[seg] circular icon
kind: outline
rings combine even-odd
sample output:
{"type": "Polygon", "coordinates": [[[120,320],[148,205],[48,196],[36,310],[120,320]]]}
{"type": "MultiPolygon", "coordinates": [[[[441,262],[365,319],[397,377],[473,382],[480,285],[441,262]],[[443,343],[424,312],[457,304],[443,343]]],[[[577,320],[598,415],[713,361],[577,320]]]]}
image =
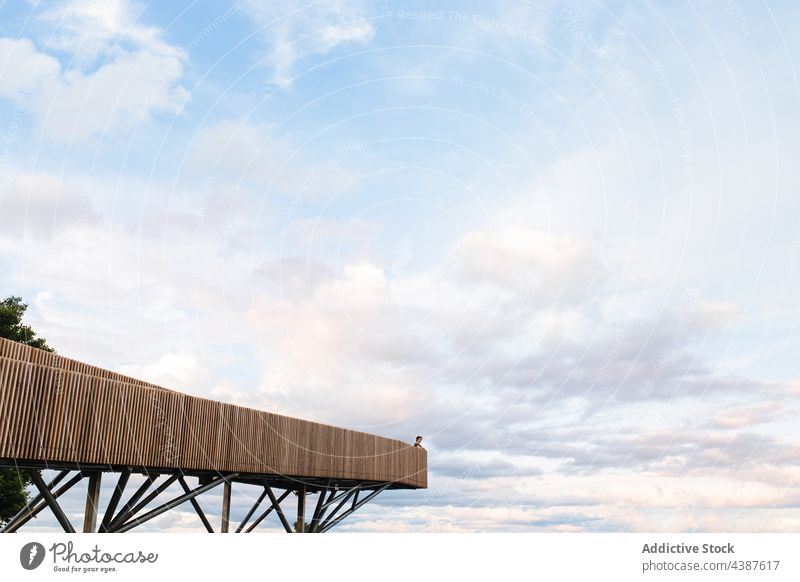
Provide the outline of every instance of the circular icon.
{"type": "Polygon", "coordinates": [[[20,552],[20,562],[23,568],[27,570],[33,570],[40,566],[44,559],[45,555],[45,549],[43,545],[37,542],[30,542],[23,546],[20,552]]]}

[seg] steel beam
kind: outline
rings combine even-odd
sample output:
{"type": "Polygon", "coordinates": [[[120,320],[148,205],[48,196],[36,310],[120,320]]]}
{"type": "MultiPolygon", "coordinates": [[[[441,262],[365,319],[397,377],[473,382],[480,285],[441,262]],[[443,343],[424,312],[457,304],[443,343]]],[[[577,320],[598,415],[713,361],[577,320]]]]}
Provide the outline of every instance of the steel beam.
{"type": "MultiPolygon", "coordinates": [[[[125,509],[113,519],[108,531],[114,532],[124,523],[143,509],[160,494],[177,480],[178,475],[174,474],[169,477],[157,487],[142,500],[137,503],[134,499],[128,502],[125,509]]],[[[140,490],[143,494],[149,487],[148,483],[146,488],[144,483],[140,490]]]]}
{"type": "Polygon", "coordinates": [[[179,505],[192,498],[231,480],[235,478],[239,474],[231,474],[217,479],[205,485],[201,486],[162,505],[141,516],[119,526],[115,531],[122,533],[126,532],[159,515],[179,505]]]}
{"type": "Polygon", "coordinates": [[[265,484],[266,490],[272,504],[274,506],[279,518],[287,533],[292,533],[292,529],[287,520],[282,509],[281,508],[279,503],[276,499],[269,485],[265,484]]]}
{"type": "MultiPolygon", "coordinates": [[[[4,533],[7,531],[13,531],[9,529],[14,525],[16,521],[20,519],[28,513],[26,521],[27,521],[35,516],[38,511],[34,513],[34,509],[43,499],[40,493],[33,498],[22,509],[7,522],[5,526],[0,527],[0,533],[4,533]]],[[[63,470],[46,486],[51,490],[71,471],[67,470],[63,470]]]]}
{"type": "Polygon", "coordinates": [[[322,505],[321,517],[319,519],[320,525],[314,529],[314,532],[321,532],[324,525],[330,521],[349,499],[353,494],[357,492],[361,485],[357,485],[322,505]],[[322,521],[329,506],[336,501],[340,501],[324,522],[322,521]]]}
{"type": "Polygon", "coordinates": [[[319,520],[321,509],[326,497],[327,491],[323,489],[319,491],[319,496],[314,512],[312,516],[312,520],[309,526],[309,533],[313,533],[315,527],[319,520]]]}
{"type": "MultiPolygon", "coordinates": [[[[143,483],[131,497],[121,511],[117,514],[117,518],[130,512],[138,501],[147,491],[154,481],[158,478],[159,474],[148,474],[143,483]]],[[[109,519],[109,524],[101,524],[100,533],[110,532],[112,526],[116,520],[112,515],[109,519]]]]}
{"type": "Polygon", "coordinates": [[[131,473],[130,469],[121,469],[120,475],[111,498],[107,507],[100,525],[99,532],[105,532],[110,524],[126,487],[131,473]]]}
{"type": "MultiPolygon", "coordinates": [[[[269,513],[275,509],[276,505],[275,503],[272,503],[269,508],[262,513],[248,528],[244,533],[249,533],[253,531],[269,514],[269,513]]],[[[279,507],[281,502],[291,493],[291,490],[286,490],[281,496],[277,498],[277,506],[279,507]]],[[[264,492],[266,495],[266,486],[264,492]]]]}
{"type": "Polygon", "coordinates": [[[34,484],[45,501],[66,533],[75,533],[76,532],[53,495],[44,482],[41,476],[37,470],[28,470],[29,474],[34,484]]]}
{"type": "Polygon", "coordinates": [[[389,482],[378,484],[372,482],[348,483],[349,489],[332,488],[330,480],[314,483],[312,491],[320,496],[315,501],[313,514],[309,514],[307,503],[308,486],[305,482],[301,485],[270,480],[254,481],[249,477],[236,474],[220,476],[191,490],[181,472],[165,474],[166,479],[156,487],[160,474],[149,474],[121,510],[117,513],[134,468],[128,467],[106,468],[94,467],[81,471],[69,479],[70,469],[62,470],[46,485],[38,469],[27,468],[38,494],[3,527],[0,532],[14,532],[46,508],[50,508],[64,531],[75,532],[57,499],[84,477],[89,478],[83,528],[84,532],[96,531],[102,471],[115,470],[120,472],[99,527],[99,532],[126,532],[188,501],[192,504],[206,531],[211,533],[215,531],[198,502],[198,495],[224,484],[221,532],[232,531],[230,521],[232,482],[261,483],[263,489],[235,531],[250,533],[273,511],[277,513],[282,526],[287,533],[326,533],[393,484],[389,482]],[[148,511],[147,506],[177,480],[184,493],[148,511]],[[281,505],[292,492],[298,494],[296,519],[291,523],[281,505]],[[273,487],[285,489],[277,499],[273,487]],[[270,506],[263,508],[264,498],[269,498],[270,506]],[[254,520],[260,507],[264,510],[254,520]]]}
{"type": "Polygon", "coordinates": [[[267,494],[265,488],[256,501],[248,512],[239,526],[236,531],[236,533],[240,533],[260,505],[267,494]]]}
{"type": "Polygon", "coordinates": [[[360,502],[353,505],[351,509],[345,512],[340,516],[332,520],[330,519],[320,527],[320,533],[325,533],[340,523],[345,518],[370,501],[384,490],[388,488],[391,483],[386,483],[385,485],[373,491],[360,502]]]}
{"type": "MultiPolygon", "coordinates": [[[[363,484],[357,484],[350,488],[331,498],[323,504],[322,509],[323,512],[334,503],[338,502],[345,498],[349,498],[352,493],[360,488],[363,484]]],[[[337,493],[335,489],[333,493],[337,493]]]]}
{"type": "MultiPolygon", "coordinates": [[[[196,499],[195,497],[191,497],[190,502],[201,520],[208,533],[214,533],[214,530],[196,499]]],[[[181,475],[178,479],[185,493],[190,493],[190,489],[186,483],[185,479],[181,475]]]]}
{"type": "MultiPolygon", "coordinates": [[[[176,473],[171,475],[152,492],[150,493],[132,509],[129,518],[145,508],[148,504],[154,500],[177,480],[180,474],[176,473]]],[[[128,517],[120,520],[121,521],[128,519],[128,517]]]]}

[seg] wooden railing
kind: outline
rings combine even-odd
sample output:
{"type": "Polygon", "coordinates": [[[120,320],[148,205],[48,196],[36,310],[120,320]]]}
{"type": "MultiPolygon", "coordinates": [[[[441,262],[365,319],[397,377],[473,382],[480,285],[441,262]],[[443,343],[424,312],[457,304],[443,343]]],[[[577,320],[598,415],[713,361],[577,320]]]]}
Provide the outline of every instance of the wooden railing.
{"type": "Polygon", "coordinates": [[[196,472],[212,471],[313,478],[389,482],[398,487],[421,488],[427,487],[427,461],[425,449],[397,440],[184,394],[24,345],[0,338],[0,460],[31,461],[171,469],[196,472]]]}

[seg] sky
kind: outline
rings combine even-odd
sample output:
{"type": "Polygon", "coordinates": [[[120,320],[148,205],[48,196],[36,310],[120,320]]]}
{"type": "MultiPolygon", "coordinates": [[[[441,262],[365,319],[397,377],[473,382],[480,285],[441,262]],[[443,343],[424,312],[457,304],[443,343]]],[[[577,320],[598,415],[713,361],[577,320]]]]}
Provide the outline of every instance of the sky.
{"type": "MultiPolygon", "coordinates": [[[[793,2],[374,2],[370,1],[146,3],[129,0],[0,1],[0,294],[21,296],[30,304],[26,321],[61,354],[193,394],[406,440],[422,434],[430,463],[428,490],[384,493],[340,529],[350,531],[798,531],[800,524],[799,378],[800,248],[800,81],[798,75],[800,6],[793,2]]],[[[199,531],[190,507],[152,522],[153,529],[199,531]]],[[[210,495],[207,512],[218,517],[218,502],[210,495]]]]}

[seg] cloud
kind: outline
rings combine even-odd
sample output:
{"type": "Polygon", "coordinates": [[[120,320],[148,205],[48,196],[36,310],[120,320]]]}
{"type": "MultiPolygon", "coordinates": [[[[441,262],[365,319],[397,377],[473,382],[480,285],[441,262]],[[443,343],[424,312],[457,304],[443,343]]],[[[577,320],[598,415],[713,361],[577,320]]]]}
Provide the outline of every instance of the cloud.
{"type": "Polygon", "coordinates": [[[370,42],[375,33],[374,27],[367,19],[366,5],[363,1],[324,0],[303,7],[289,2],[264,3],[253,0],[244,0],[244,8],[261,32],[270,52],[265,59],[265,64],[272,68],[272,79],[275,84],[282,86],[290,85],[294,74],[293,70],[296,63],[307,55],[324,54],[343,44],[370,42]]]}
{"type": "Polygon", "coordinates": [[[37,51],[29,39],[0,39],[0,58],[11,63],[0,84],[0,95],[9,97],[21,89],[30,93],[25,105],[33,112],[46,136],[61,141],[80,139],[148,121],[156,113],[179,114],[189,98],[188,91],[179,84],[187,56],[183,50],[164,41],[158,28],[139,25],[128,2],[121,0],[106,3],[95,0],[75,0],[69,3],[47,9],[40,18],[48,24],[47,34],[42,34],[43,50],[37,51]],[[56,58],[49,53],[63,50],[72,56],[62,68],[56,58]]]}
{"type": "Polygon", "coordinates": [[[28,93],[33,92],[59,76],[60,68],[58,60],[51,56],[38,52],[30,39],[0,38],[0,96],[13,99],[18,97],[19,92],[28,93]]]}
{"type": "Polygon", "coordinates": [[[329,241],[339,244],[356,241],[367,241],[377,236],[381,230],[381,225],[377,223],[358,218],[350,220],[343,220],[327,218],[320,218],[316,219],[300,219],[291,222],[285,229],[285,235],[289,242],[305,247],[316,243],[329,241]]]}
{"type": "Polygon", "coordinates": [[[234,182],[251,181],[266,186],[283,185],[296,182],[297,176],[292,175],[293,167],[286,167],[295,150],[290,143],[274,135],[275,127],[269,124],[250,124],[243,120],[222,120],[213,125],[202,127],[193,140],[188,155],[189,163],[196,167],[222,175],[234,182]]]}
{"type": "Polygon", "coordinates": [[[137,21],[138,16],[135,12],[141,13],[142,9],[127,0],[72,0],[49,8],[40,17],[43,22],[47,24],[51,32],[47,38],[46,48],[70,53],[81,68],[91,65],[99,56],[106,55],[128,48],[136,50],[146,47],[151,53],[179,58],[183,57],[182,50],[163,41],[160,28],[145,26],[137,21]]]}
{"type": "MultiPolygon", "coordinates": [[[[117,209],[126,207],[122,199],[135,194],[139,215],[106,214],[95,209],[97,193],[114,192],[116,187],[97,179],[87,191],[80,183],[43,174],[17,174],[7,186],[3,206],[9,212],[0,212],[0,259],[10,270],[7,286],[21,291],[32,286],[35,292],[45,292],[43,309],[31,310],[31,324],[63,354],[113,369],[121,365],[153,365],[164,354],[203,354],[212,344],[219,346],[250,342],[245,322],[247,299],[250,259],[239,250],[226,250],[224,229],[211,227],[220,214],[212,203],[207,219],[200,215],[180,229],[172,228],[178,220],[165,202],[172,192],[150,189],[149,203],[145,204],[135,183],[129,192],[116,189],[117,209]],[[225,331],[236,320],[242,324],[232,336],[225,331]]],[[[213,359],[204,361],[215,370],[217,380],[225,379],[224,370],[230,360],[227,349],[221,346],[213,359]]]]}
{"type": "MultiPolygon", "coordinates": [[[[293,193],[292,204],[298,204],[303,198],[330,194],[337,191],[353,180],[353,174],[344,167],[344,160],[365,149],[363,145],[328,146],[321,156],[310,150],[311,146],[295,144],[290,138],[281,136],[276,126],[266,123],[253,123],[245,119],[224,119],[199,129],[189,147],[187,161],[190,168],[206,173],[211,173],[238,187],[245,183],[260,191],[293,193]]],[[[290,209],[287,214],[293,214],[295,209],[290,209]]]]}
{"type": "Polygon", "coordinates": [[[179,114],[189,97],[188,92],[175,82],[181,77],[183,70],[182,57],[159,54],[144,49],[133,53],[122,53],[89,75],[73,70],[64,75],[58,83],[50,83],[49,90],[31,95],[31,104],[48,136],[61,140],[80,139],[124,127],[130,128],[150,120],[154,113],[179,114]]]}
{"type": "Polygon", "coordinates": [[[731,301],[706,301],[698,304],[695,317],[694,323],[704,328],[712,328],[725,327],[738,321],[741,316],[741,312],[737,304],[731,301]]]}
{"type": "Polygon", "coordinates": [[[4,189],[7,193],[2,197],[3,211],[0,215],[0,224],[8,235],[22,239],[50,239],[55,234],[63,231],[97,223],[99,218],[93,207],[93,200],[73,186],[68,186],[58,179],[45,174],[30,174],[16,173],[4,189]]]}
{"type": "Polygon", "coordinates": [[[534,466],[518,466],[508,460],[496,457],[488,459],[472,458],[461,455],[450,455],[436,460],[430,464],[430,470],[437,478],[441,476],[463,479],[485,479],[493,477],[524,476],[538,476],[543,474],[542,470],[534,466]]]}
{"type": "Polygon", "coordinates": [[[559,302],[582,302],[596,285],[602,283],[605,275],[596,257],[591,254],[585,244],[573,237],[560,236],[534,229],[516,226],[492,232],[480,231],[468,233],[457,243],[455,263],[461,266],[460,276],[474,283],[485,284],[501,289],[523,290],[531,300],[549,300],[559,302]]]}
{"type": "MultiPolygon", "coordinates": [[[[609,274],[584,241],[522,227],[470,231],[453,243],[449,259],[427,271],[407,270],[395,273],[388,262],[346,262],[338,268],[310,250],[309,258],[283,257],[262,273],[263,283],[275,300],[261,302],[251,314],[251,324],[259,331],[264,374],[259,406],[379,432],[408,440],[423,433],[431,462],[430,488],[422,499],[428,519],[410,516],[404,523],[411,531],[500,530],[646,531],[713,530],[732,524],[699,510],[712,502],[704,492],[711,482],[735,484],[736,492],[719,502],[720,512],[785,502],[783,487],[798,481],[798,451],[785,436],[761,434],[754,429],[774,412],[772,402],[787,390],[785,385],[724,373],[696,349],[709,327],[698,324],[698,314],[720,307],[696,297],[656,313],[621,313],[608,307],[617,298],[600,284],[609,274]],[[763,395],[764,406],[720,411],[721,397],[741,398],[745,393],[763,395]],[[475,512],[504,513],[502,527],[475,512]],[[627,484],[604,495],[599,488],[623,481],[627,484]],[[277,263],[292,276],[274,277],[277,263]],[[524,503],[543,509],[510,509],[524,503]],[[686,511],[674,509],[679,499],[686,511]]],[[[776,518],[751,527],[784,529],[786,522],[776,518]]],[[[391,511],[403,512],[404,499],[396,499],[391,511]]],[[[358,527],[370,528],[370,516],[364,516],[358,527]]]]}
{"type": "Polygon", "coordinates": [[[736,430],[759,424],[767,423],[776,418],[781,408],[781,403],[777,401],[767,401],[763,402],[734,407],[728,409],[723,411],[712,420],[712,427],[723,429],[736,430]]]}
{"type": "Polygon", "coordinates": [[[142,365],[131,364],[118,367],[116,371],[122,374],[146,381],[167,388],[187,393],[194,394],[202,393],[200,387],[206,387],[208,380],[208,371],[204,364],[196,355],[185,352],[163,354],[156,362],[142,365]]]}
{"type": "Polygon", "coordinates": [[[320,272],[316,278],[306,280],[317,284],[309,289],[293,283],[283,286],[283,290],[260,293],[256,307],[250,314],[250,323],[260,336],[260,345],[270,349],[263,354],[266,360],[263,372],[263,402],[265,407],[283,412],[315,417],[332,422],[376,426],[392,418],[410,415],[421,406],[421,394],[414,393],[404,381],[406,370],[401,360],[405,351],[413,348],[414,338],[410,335],[382,333],[394,326],[397,313],[392,308],[388,279],[382,269],[373,264],[361,262],[345,265],[341,271],[334,270],[329,277],[320,272]],[[288,297],[285,292],[297,290],[301,294],[288,297]],[[357,407],[351,406],[354,398],[362,404],[357,407]]]}
{"type": "MultiPolygon", "coordinates": [[[[697,310],[697,300],[680,309],[650,316],[634,315],[621,319],[608,312],[606,289],[593,281],[605,279],[604,269],[580,241],[523,228],[473,231],[454,243],[452,254],[460,257],[423,272],[395,271],[388,262],[352,261],[337,267],[310,251],[315,260],[289,256],[269,260],[259,268],[259,298],[249,320],[259,335],[263,356],[263,406],[291,414],[304,414],[363,427],[376,426],[405,438],[418,432],[430,436],[441,451],[472,447],[481,450],[503,449],[503,456],[549,450],[547,434],[536,429],[541,421],[566,428],[630,403],[681,402],[746,391],[771,391],[774,387],[748,378],[722,374],[693,349],[693,342],[705,332],[691,324],[697,310]],[[367,405],[356,409],[346,404],[352,397],[367,405]],[[577,305],[561,298],[585,296],[577,305]],[[520,271],[523,284],[514,282],[520,271]]],[[[565,444],[584,439],[580,432],[563,434],[565,444]]],[[[580,450],[574,450],[577,459],[586,458],[580,450]]]]}

